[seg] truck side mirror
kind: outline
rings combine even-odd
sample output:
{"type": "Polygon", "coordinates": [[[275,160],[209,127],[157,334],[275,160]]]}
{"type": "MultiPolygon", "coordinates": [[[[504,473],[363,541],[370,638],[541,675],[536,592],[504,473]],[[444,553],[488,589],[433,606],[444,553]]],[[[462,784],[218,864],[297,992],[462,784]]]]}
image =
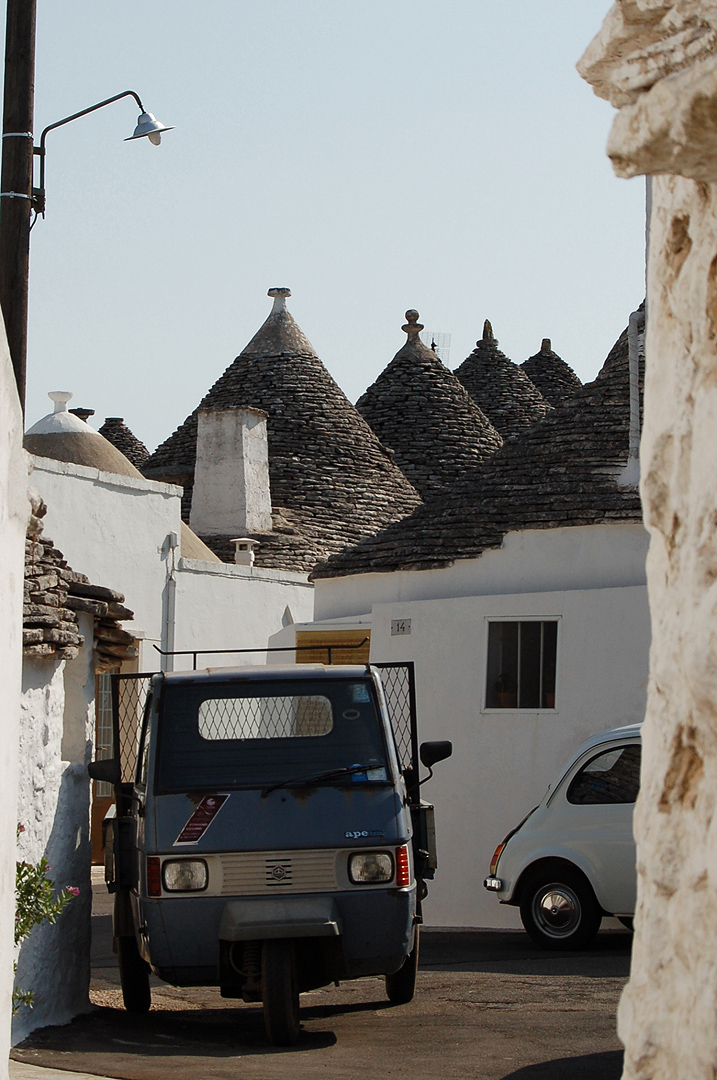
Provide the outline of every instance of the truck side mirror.
{"type": "Polygon", "coordinates": [[[452,742],[448,740],[443,740],[439,741],[430,741],[422,743],[420,747],[420,758],[423,765],[430,769],[434,764],[451,756],[453,752],[452,742]]]}
{"type": "Polygon", "coordinates": [[[121,779],[120,761],[116,758],[110,758],[91,762],[88,766],[88,773],[92,780],[107,782],[114,785],[118,784],[121,779]]]}

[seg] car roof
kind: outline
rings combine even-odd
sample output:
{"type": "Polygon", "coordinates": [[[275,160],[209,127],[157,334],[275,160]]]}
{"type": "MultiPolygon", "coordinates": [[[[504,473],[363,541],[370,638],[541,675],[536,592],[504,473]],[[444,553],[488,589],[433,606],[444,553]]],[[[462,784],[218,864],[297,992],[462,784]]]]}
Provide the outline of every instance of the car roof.
{"type": "Polygon", "coordinates": [[[294,664],[292,665],[251,665],[235,667],[206,668],[165,673],[163,677],[167,684],[178,684],[195,682],[260,681],[291,681],[310,679],[344,680],[348,679],[365,678],[370,672],[368,665],[334,665],[310,664],[294,664]]]}
{"type": "Polygon", "coordinates": [[[640,738],[642,723],[640,722],[613,728],[596,734],[592,736],[581,745],[579,749],[573,756],[573,760],[587,751],[593,748],[601,746],[602,744],[623,739],[640,738]]]}

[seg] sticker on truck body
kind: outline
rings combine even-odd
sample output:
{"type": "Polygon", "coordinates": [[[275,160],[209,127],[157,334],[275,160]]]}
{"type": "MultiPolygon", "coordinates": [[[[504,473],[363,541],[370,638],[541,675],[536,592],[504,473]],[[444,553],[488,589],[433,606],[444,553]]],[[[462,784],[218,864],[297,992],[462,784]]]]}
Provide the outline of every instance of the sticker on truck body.
{"type": "Polygon", "coordinates": [[[201,839],[229,796],[225,794],[214,794],[203,797],[176,839],[173,845],[194,845],[201,839]]]}

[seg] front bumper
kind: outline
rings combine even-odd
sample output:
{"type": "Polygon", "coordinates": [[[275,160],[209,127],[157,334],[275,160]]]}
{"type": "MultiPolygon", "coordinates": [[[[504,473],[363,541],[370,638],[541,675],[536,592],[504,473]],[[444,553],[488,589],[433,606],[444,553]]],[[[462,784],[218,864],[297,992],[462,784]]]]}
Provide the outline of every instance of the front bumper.
{"type": "Polygon", "coordinates": [[[489,876],[484,879],[483,885],[485,889],[491,892],[499,892],[503,890],[504,884],[501,879],[493,876],[489,876]]]}

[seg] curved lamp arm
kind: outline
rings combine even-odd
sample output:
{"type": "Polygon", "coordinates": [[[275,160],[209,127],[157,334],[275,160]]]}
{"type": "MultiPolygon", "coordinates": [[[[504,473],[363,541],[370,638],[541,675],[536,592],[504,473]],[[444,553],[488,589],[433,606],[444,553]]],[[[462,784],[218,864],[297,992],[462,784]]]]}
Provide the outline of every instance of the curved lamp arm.
{"type": "Polygon", "coordinates": [[[33,148],[33,154],[39,156],[40,162],[39,187],[32,190],[33,209],[44,217],[45,207],[45,142],[47,134],[51,131],[81,117],[98,110],[125,97],[131,96],[135,99],[141,114],[146,113],[143,104],[137,93],[131,90],[127,90],[122,92],[47,126],[42,132],[39,146],[33,148]]]}

